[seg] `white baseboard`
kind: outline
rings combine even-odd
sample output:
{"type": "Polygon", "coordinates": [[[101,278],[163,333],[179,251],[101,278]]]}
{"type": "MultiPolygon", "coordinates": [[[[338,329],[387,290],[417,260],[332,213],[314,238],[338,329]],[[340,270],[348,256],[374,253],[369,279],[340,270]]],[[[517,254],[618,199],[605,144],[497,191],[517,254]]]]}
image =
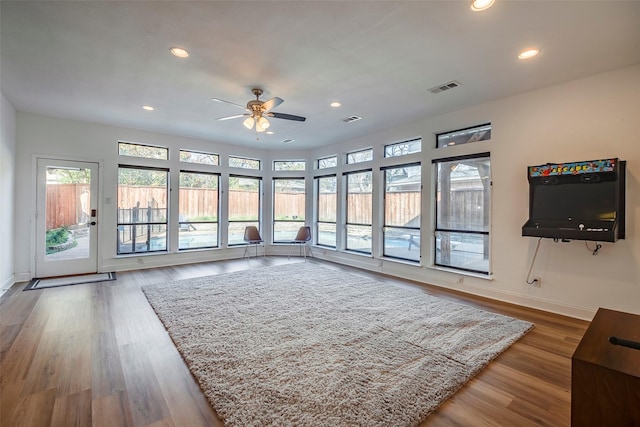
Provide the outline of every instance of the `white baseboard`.
{"type": "Polygon", "coordinates": [[[316,258],[358,268],[420,283],[448,289],[473,295],[570,317],[591,321],[597,310],[578,306],[573,306],[534,296],[507,292],[478,284],[474,284],[474,281],[479,283],[492,279],[488,278],[475,278],[466,276],[462,283],[458,283],[459,274],[400,263],[393,261],[376,259],[355,255],[319,249],[316,254],[316,258]]]}
{"type": "MultiPolygon", "coordinates": [[[[377,259],[362,254],[339,252],[316,246],[312,248],[314,257],[319,259],[388,275],[399,278],[488,298],[495,300],[576,318],[591,321],[597,309],[573,306],[534,296],[508,292],[474,284],[472,279],[465,280],[463,284],[457,282],[459,274],[431,269],[399,262],[377,259]]],[[[176,254],[167,259],[167,255],[161,256],[145,255],[124,257],[113,259],[111,263],[101,265],[100,272],[134,270],[210,261],[214,261],[241,258],[245,247],[240,247],[230,251],[195,251],[182,254],[176,254]]],[[[16,273],[4,281],[0,290],[0,294],[6,292],[14,283],[32,280],[30,273],[16,273]]],[[[267,247],[267,255],[276,255],[287,256],[290,250],[289,245],[280,245],[267,247]]],[[[481,281],[486,279],[476,279],[481,281]]]]}
{"type": "Polygon", "coordinates": [[[442,284],[433,284],[437,286],[499,301],[526,307],[588,321],[592,320],[597,310],[593,310],[585,307],[573,306],[534,296],[513,293],[492,289],[487,289],[472,285],[465,285],[461,287],[456,283],[451,282],[442,284]]]}
{"type": "Polygon", "coordinates": [[[15,276],[12,274],[2,282],[0,286],[0,295],[4,294],[7,291],[12,287],[15,282],[15,276]]]}
{"type": "Polygon", "coordinates": [[[202,262],[217,261],[241,258],[244,250],[244,247],[226,251],[192,251],[176,254],[163,254],[159,256],[152,254],[141,254],[124,256],[112,259],[110,263],[101,265],[100,272],[121,271],[126,271],[178,265],[190,264],[202,262]]]}
{"type": "Polygon", "coordinates": [[[29,281],[33,278],[29,272],[25,272],[21,273],[15,273],[14,276],[14,281],[15,283],[20,282],[25,282],[29,281]]]}

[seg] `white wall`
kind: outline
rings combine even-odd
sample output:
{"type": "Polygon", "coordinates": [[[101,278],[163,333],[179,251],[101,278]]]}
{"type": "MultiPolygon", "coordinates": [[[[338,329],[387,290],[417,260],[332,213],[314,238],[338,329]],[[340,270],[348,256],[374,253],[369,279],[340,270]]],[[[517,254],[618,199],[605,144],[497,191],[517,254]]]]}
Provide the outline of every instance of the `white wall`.
{"type": "Polygon", "coordinates": [[[0,210],[0,236],[2,236],[2,244],[0,244],[0,293],[9,288],[14,282],[14,243],[15,237],[13,224],[14,220],[15,168],[16,130],[16,113],[14,109],[1,92],[0,94],[0,210]]]}
{"type": "MultiPolygon", "coordinates": [[[[326,258],[341,262],[356,262],[362,267],[437,285],[578,317],[590,319],[599,306],[640,314],[640,149],[638,121],[640,117],[640,65],[586,78],[442,115],[316,151],[315,156],[343,153],[356,148],[399,141],[419,135],[423,136],[423,181],[426,198],[434,186],[429,169],[431,159],[487,151],[491,152],[492,176],[492,281],[427,268],[415,268],[385,261],[380,269],[378,260],[367,260],[339,253],[327,253],[326,258]],[[610,158],[627,160],[626,219],[626,239],[604,244],[596,257],[585,248],[585,242],[555,243],[548,238],[542,241],[532,276],[542,277],[542,287],[527,286],[525,279],[537,239],[521,236],[521,227],[528,218],[528,183],[525,169],[529,165],[610,158]],[[487,123],[492,122],[492,140],[441,149],[434,149],[436,133],[487,123]]],[[[432,255],[426,242],[423,246],[423,264],[429,264],[432,255]]],[[[428,218],[423,218],[423,232],[431,226],[428,218]]],[[[432,210],[429,202],[425,212],[432,210]]]]}
{"type": "MultiPolygon", "coordinates": [[[[15,271],[19,280],[26,280],[33,274],[34,210],[34,158],[39,155],[101,162],[100,266],[101,271],[137,268],[138,257],[115,257],[115,211],[118,156],[116,142],[122,140],[186,148],[269,159],[306,156],[310,163],[317,157],[374,145],[377,157],[373,163],[374,173],[379,174],[381,146],[421,135],[423,139],[423,152],[418,156],[424,165],[423,266],[419,267],[392,261],[320,249],[313,251],[319,257],[424,282],[583,318],[590,318],[599,306],[640,314],[640,146],[635,139],[638,127],[635,122],[640,115],[640,69],[638,65],[438,116],[311,152],[263,152],[216,143],[22,113],[17,113],[16,201],[19,214],[15,221],[15,232],[22,237],[15,242],[15,271]],[[528,218],[528,186],[525,166],[545,163],[588,160],[617,157],[627,161],[627,239],[613,243],[604,243],[599,255],[594,257],[581,242],[557,243],[544,239],[533,273],[542,278],[542,287],[528,287],[525,277],[537,239],[521,236],[521,226],[528,218]],[[492,160],[493,196],[492,223],[492,281],[430,268],[429,232],[432,188],[431,159],[466,154],[473,151],[490,151],[492,160]],[[492,122],[492,140],[437,150],[433,148],[436,133],[486,122],[492,122]]],[[[236,257],[242,253],[235,250],[221,249],[143,257],[143,267],[236,257]]],[[[265,191],[265,206],[269,206],[271,196],[265,191]]],[[[266,171],[265,184],[271,174],[266,171]]],[[[229,172],[223,168],[223,178],[229,172]]]]}
{"type": "MultiPolygon", "coordinates": [[[[232,170],[224,165],[228,164],[228,154],[263,159],[268,163],[268,154],[263,151],[148,132],[50,117],[29,113],[17,112],[18,142],[17,146],[16,201],[21,213],[15,220],[15,229],[17,234],[24,237],[15,242],[16,270],[16,280],[25,281],[35,276],[34,248],[35,244],[35,166],[37,157],[99,162],[98,239],[98,271],[119,271],[139,268],[241,257],[243,248],[176,252],[162,255],[150,254],[131,256],[116,256],[116,243],[117,168],[119,163],[135,165],[170,167],[173,172],[180,170],[178,150],[183,148],[220,154],[222,166],[215,168],[192,164],[189,169],[220,172],[223,182],[229,173],[252,174],[247,170],[232,170]],[[127,141],[170,147],[170,162],[118,156],[117,141],[127,141]]],[[[177,187],[177,173],[172,174],[173,187],[177,187]]],[[[177,212],[170,212],[170,217],[178,217],[177,212]]],[[[172,192],[171,197],[177,198],[177,192],[172,192]]],[[[173,206],[177,210],[177,202],[173,206]]],[[[267,172],[265,182],[269,176],[267,172]]]]}

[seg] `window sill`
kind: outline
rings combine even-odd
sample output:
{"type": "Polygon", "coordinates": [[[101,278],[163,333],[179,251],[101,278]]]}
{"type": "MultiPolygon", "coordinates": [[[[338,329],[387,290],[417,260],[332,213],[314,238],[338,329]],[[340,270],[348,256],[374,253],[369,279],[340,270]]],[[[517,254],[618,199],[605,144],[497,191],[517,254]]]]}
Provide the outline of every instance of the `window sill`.
{"type": "Polygon", "coordinates": [[[152,252],[128,253],[124,254],[116,254],[114,258],[118,259],[119,258],[129,258],[144,257],[149,256],[166,255],[172,253],[168,251],[154,251],[152,252]]]}
{"type": "Polygon", "coordinates": [[[384,256],[379,258],[381,261],[390,262],[406,265],[414,267],[420,267],[421,265],[420,261],[413,261],[408,259],[404,259],[391,257],[386,257],[384,256]]]}
{"type": "Polygon", "coordinates": [[[198,252],[207,251],[218,250],[220,249],[219,245],[218,247],[212,247],[192,248],[186,248],[178,249],[176,253],[185,253],[198,252]]]}
{"type": "Polygon", "coordinates": [[[459,275],[478,278],[491,281],[493,280],[493,276],[491,273],[487,274],[478,273],[462,270],[434,265],[430,265],[426,267],[435,270],[442,271],[459,275]]]}
{"type": "Polygon", "coordinates": [[[354,255],[356,255],[369,258],[373,258],[373,255],[370,253],[363,252],[352,250],[345,249],[343,252],[342,250],[342,252],[354,255]]]}

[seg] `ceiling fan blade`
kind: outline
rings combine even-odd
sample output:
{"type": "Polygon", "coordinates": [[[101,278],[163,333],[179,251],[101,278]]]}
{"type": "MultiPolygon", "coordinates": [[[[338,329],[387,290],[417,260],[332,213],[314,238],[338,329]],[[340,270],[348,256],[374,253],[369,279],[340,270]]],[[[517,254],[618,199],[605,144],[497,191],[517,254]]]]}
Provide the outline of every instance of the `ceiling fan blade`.
{"type": "Polygon", "coordinates": [[[298,121],[304,122],[306,119],[305,117],[288,114],[275,112],[269,112],[267,115],[270,117],[281,119],[289,120],[298,121]]]}
{"type": "Polygon", "coordinates": [[[228,101],[217,98],[211,98],[211,100],[216,102],[228,104],[236,106],[243,109],[246,109],[246,106],[244,106],[228,101]]]}
{"type": "Polygon", "coordinates": [[[243,117],[251,115],[247,113],[248,114],[240,114],[229,116],[218,118],[214,120],[221,121],[228,120],[243,117]]]}
{"type": "Polygon", "coordinates": [[[284,102],[284,100],[278,97],[274,97],[274,98],[264,102],[262,106],[263,107],[265,111],[269,111],[274,108],[278,106],[284,102]]]}

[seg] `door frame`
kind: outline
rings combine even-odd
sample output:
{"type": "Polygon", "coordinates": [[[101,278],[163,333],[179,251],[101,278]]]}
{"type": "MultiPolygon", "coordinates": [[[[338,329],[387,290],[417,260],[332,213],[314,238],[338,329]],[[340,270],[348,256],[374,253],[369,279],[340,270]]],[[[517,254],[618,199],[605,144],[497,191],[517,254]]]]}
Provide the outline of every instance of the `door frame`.
{"type": "MultiPolygon", "coordinates": [[[[40,183],[39,168],[41,162],[54,163],[52,166],[57,162],[64,163],[81,163],[94,165],[96,175],[91,177],[92,181],[97,180],[95,187],[95,203],[95,207],[97,210],[96,225],[92,226],[92,234],[95,234],[95,242],[92,249],[95,253],[95,266],[92,262],[91,271],[84,274],[101,272],[101,255],[102,249],[100,244],[102,232],[101,221],[104,216],[102,211],[103,177],[103,162],[92,159],[62,156],[52,155],[34,154],[32,157],[32,165],[33,175],[32,187],[34,190],[31,197],[33,210],[31,233],[31,260],[30,264],[31,278],[38,277],[38,246],[43,237],[38,236],[39,228],[39,215],[46,215],[46,211],[39,212],[41,208],[38,203],[41,196],[41,192],[45,192],[46,198],[46,183],[44,183],[45,188],[39,188],[40,183]]],[[[70,272],[61,275],[83,274],[84,273],[70,272]]]]}

